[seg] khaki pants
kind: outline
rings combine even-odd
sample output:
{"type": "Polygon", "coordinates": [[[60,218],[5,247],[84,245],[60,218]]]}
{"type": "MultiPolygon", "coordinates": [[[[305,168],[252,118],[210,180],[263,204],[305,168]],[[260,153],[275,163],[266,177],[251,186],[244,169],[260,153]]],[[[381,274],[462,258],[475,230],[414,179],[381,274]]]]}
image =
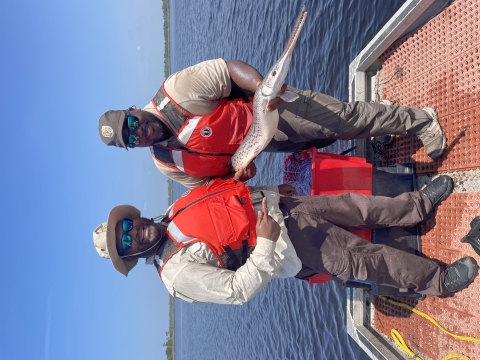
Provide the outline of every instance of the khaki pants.
{"type": "Polygon", "coordinates": [[[368,281],[398,288],[413,288],[416,292],[430,296],[444,293],[442,268],[437,262],[380,244],[373,244],[353,234],[350,230],[397,226],[412,226],[426,219],[432,210],[432,206],[428,198],[418,192],[403,193],[395,198],[348,193],[337,195],[328,195],[297,197],[282,197],[281,201],[285,206],[290,216],[287,220],[288,234],[303,265],[302,270],[297,277],[312,271],[332,275],[343,281],[354,280],[368,281]]]}
{"type": "Polygon", "coordinates": [[[299,99],[291,103],[281,104],[278,109],[280,116],[278,128],[288,136],[288,141],[278,141],[272,140],[265,151],[295,151],[307,148],[323,142],[328,145],[327,140],[338,139],[344,140],[366,138],[383,135],[394,135],[408,133],[415,134],[425,129],[430,123],[431,119],[423,110],[412,107],[398,106],[388,106],[377,103],[358,102],[344,103],[330,96],[320,93],[289,88],[288,89],[300,95],[299,99]]]}

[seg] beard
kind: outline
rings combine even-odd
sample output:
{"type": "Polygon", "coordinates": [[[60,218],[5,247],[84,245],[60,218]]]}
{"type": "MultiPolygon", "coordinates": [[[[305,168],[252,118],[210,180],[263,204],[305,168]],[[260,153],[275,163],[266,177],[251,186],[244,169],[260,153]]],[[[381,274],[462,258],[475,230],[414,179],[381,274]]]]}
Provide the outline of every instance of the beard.
{"type": "Polygon", "coordinates": [[[149,245],[152,245],[159,240],[162,235],[162,234],[159,228],[156,224],[152,223],[153,224],[145,225],[146,226],[142,229],[143,231],[143,236],[145,240],[148,240],[149,245]]]}
{"type": "Polygon", "coordinates": [[[156,119],[151,119],[150,123],[155,132],[156,136],[154,142],[155,143],[157,143],[163,141],[167,139],[167,132],[165,126],[160,120],[156,119]]]}

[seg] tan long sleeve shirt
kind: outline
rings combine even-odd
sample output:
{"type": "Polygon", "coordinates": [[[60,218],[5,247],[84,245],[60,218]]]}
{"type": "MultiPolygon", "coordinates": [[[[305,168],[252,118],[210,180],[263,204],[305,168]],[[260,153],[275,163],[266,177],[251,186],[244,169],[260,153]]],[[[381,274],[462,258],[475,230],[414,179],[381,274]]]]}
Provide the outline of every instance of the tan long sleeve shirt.
{"type": "MultiPolygon", "coordinates": [[[[165,80],[164,85],[166,92],[171,96],[174,101],[188,111],[195,114],[208,114],[214,111],[217,107],[221,98],[230,96],[231,86],[231,81],[226,62],[222,59],[217,59],[205,61],[173,74],[165,80]]],[[[193,188],[204,185],[212,179],[209,177],[197,177],[188,175],[181,171],[169,168],[154,160],[156,167],[165,175],[171,179],[180,183],[188,188],[193,188]]],[[[160,144],[169,148],[180,148],[179,144],[172,139],[168,139],[160,144]]],[[[152,103],[148,103],[143,109],[158,117],[158,115],[152,103]]]]}
{"type": "MultiPolygon", "coordinates": [[[[161,277],[167,289],[172,296],[190,302],[209,302],[221,304],[234,304],[238,305],[246,303],[256,295],[274,278],[285,278],[294,276],[301,270],[301,263],[290,240],[283,220],[283,216],[278,206],[280,198],[276,187],[253,188],[259,190],[263,188],[274,189],[276,191],[262,190],[267,200],[268,213],[281,225],[281,233],[279,239],[275,242],[261,237],[257,238],[257,245],[245,264],[235,271],[221,268],[215,256],[205,244],[199,242],[188,246],[173,255],[164,266],[161,277]]],[[[261,202],[255,205],[255,211],[261,210],[261,202]]]]}

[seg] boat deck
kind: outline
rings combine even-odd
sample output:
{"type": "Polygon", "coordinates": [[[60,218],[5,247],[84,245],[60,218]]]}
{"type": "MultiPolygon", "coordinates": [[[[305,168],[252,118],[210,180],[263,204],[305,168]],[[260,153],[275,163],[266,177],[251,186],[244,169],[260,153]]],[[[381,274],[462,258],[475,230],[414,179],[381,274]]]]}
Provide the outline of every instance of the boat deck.
{"type": "MultiPolygon", "coordinates": [[[[474,256],[480,263],[480,257],[475,253],[470,245],[461,243],[460,239],[470,231],[470,221],[480,213],[480,128],[476,128],[480,121],[480,0],[458,0],[445,9],[426,24],[395,42],[379,59],[382,65],[382,79],[378,78],[378,95],[397,104],[420,107],[433,106],[439,114],[439,121],[447,136],[447,148],[442,156],[434,161],[427,156],[421,142],[414,136],[406,135],[398,136],[394,143],[383,148],[383,165],[411,162],[415,163],[417,175],[448,173],[456,182],[454,193],[438,207],[435,216],[422,226],[422,252],[424,256],[442,261],[448,264],[465,255],[474,256]]],[[[480,359],[480,344],[457,340],[445,334],[424,318],[386,302],[376,297],[372,322],[375,329],[389,338],[391,329],[397,329],[413,351],[421,356],[433,359],[439,359],[452,352],[465,354],[472,359],[480,359]]],[[[420,301],[400,299],[434,317],[440,324],[453,333],[480,338],[480,276],[474,283],[467,289],[453,296],[444,298],[433,297],[420,301]]]]}

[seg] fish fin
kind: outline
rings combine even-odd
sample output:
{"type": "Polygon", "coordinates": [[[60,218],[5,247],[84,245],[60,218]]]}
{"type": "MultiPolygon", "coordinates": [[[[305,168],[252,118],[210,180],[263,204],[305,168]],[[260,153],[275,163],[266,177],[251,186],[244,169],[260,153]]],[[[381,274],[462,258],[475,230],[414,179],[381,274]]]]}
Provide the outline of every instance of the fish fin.
{"type": "Polygon", "coordinates": [[[284,141],[288,140],[288,136],[283,132],[279,130],[278,129],[274,136],[274,139],[277,141],[284,141]]]}
{"type": "Polygon", "coordinates": [[[288,102],[292,102],[298,99],[299,97],[299,95],[291,91],[286,90],[283,94],[279,96],[283,101],[288,102]]]}

